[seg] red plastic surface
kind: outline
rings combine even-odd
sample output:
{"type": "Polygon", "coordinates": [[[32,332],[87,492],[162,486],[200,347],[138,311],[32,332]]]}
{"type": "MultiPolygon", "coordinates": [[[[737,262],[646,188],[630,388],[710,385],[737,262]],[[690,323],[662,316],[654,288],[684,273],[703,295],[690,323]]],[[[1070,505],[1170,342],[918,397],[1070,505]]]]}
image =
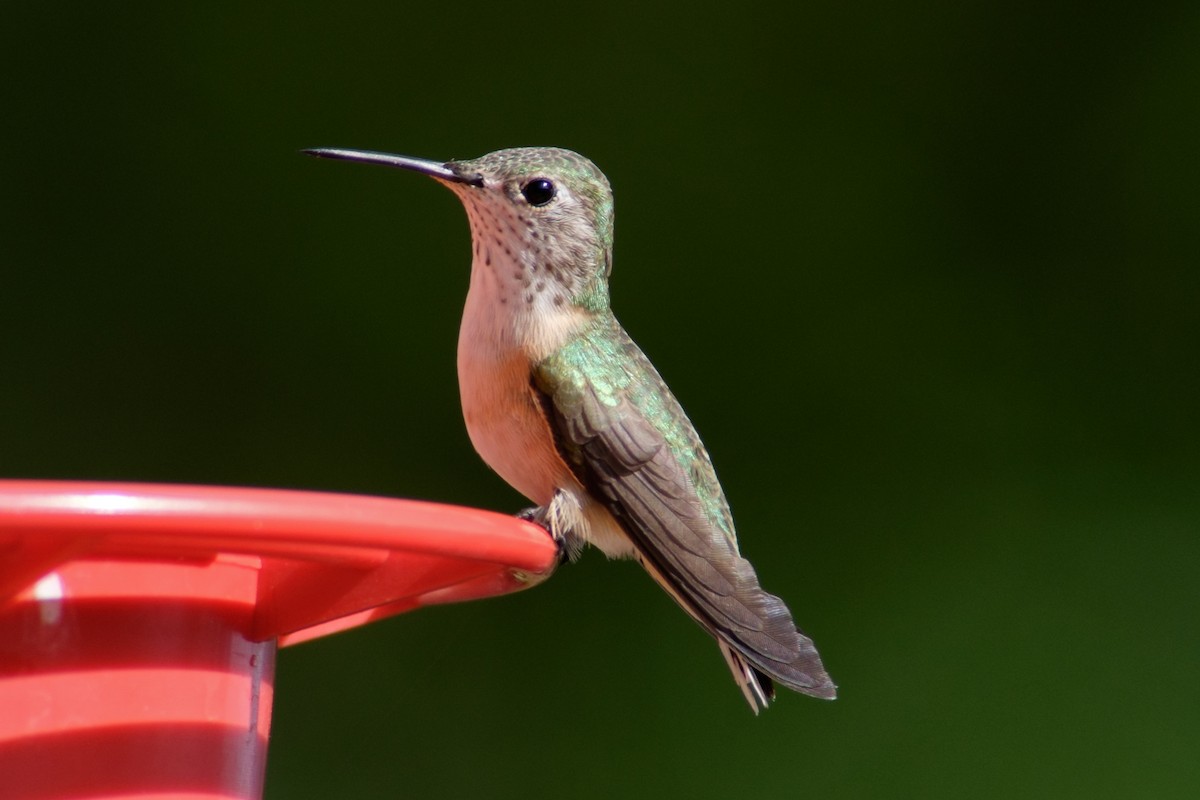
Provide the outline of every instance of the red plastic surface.
{"type": "Polygon", "coordinates": [[[90,797],[253,798],[261,796],[272,696],[275,645],[292,643],[428,604],[475,599],[517,590],[554,566],[556,547],[541,528],[500,514],[421,502],[312,492],[167,485],[0,481],[0,796],[42,800],[90,797]]]}

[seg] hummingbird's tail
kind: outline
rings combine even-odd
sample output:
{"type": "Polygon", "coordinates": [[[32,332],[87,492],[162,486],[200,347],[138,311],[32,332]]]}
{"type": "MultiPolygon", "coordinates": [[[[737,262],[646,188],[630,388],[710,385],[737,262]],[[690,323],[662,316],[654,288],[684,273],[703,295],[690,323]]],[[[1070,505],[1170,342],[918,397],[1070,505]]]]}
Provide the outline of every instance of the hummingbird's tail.
{"type": "Polygon", "coordinates": [[[775,682],[795,691],[824,699],[835,699],[837,689],[826,672],[812,640],[797,629],[785,604],[777,597],[762,590],[752,565],[739,555],[734,555],[723,571],[735,591],[712,592],[699,580],[674,580],[656,564],[651,556],[639,547],[636,559],[683,609],[715,638],[737,685],[756,714],[775,698],[775,682]]]}

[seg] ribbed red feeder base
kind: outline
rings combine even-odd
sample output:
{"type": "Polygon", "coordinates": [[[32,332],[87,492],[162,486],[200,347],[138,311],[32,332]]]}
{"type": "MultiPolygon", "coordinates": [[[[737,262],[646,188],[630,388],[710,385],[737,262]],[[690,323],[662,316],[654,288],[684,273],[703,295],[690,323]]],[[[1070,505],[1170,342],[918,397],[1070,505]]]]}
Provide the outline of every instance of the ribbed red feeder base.
{"type": "Polygon", "coordinates": [[[72,800],[76,798],[261,798],[271,716],[276,642],[293,643],[428,604],[474,599],[514,591],[553,567],[556,548],[540,528],[499,514],[411,501],[306,492],[155,485],[0,481],[0,797],[27,800],[72,800]]]}

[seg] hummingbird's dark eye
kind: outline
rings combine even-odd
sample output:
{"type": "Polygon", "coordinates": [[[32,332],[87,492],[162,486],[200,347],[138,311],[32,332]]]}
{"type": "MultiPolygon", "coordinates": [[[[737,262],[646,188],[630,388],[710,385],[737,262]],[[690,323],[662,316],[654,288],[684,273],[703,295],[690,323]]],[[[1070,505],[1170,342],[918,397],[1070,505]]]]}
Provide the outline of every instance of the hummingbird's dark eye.
{"type": "Polygon", "coordinates": [[[550,180],[543,178],[535,178],[522,187],[521,192],[530,205],[537,207],[544,206],[554,198],[556,191],[554,184],[550,180]]]}

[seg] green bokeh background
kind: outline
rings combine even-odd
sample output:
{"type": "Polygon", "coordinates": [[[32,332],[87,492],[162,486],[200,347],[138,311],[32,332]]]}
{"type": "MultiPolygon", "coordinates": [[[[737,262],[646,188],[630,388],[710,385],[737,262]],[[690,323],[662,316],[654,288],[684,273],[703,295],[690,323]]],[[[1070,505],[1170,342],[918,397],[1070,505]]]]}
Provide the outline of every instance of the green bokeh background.
{"type": "Polygon", "coordinates": [[[1037,3],[823,3],[603,4],[501,8],[493,4],[354,3],[6,4],[0,29],[0,368],[0,476],[172,481],[322,489],[413,497],[512,511],[524,503],[474,456],[459,417],[453,351],[470,256],[465,218],[452,194],[415,175],[299,157],[301,146],[361,146],[445,160],[528,143],[579,149],[605,169],[618,194],[614,306],[681,398],[708,442],[739,522],[744,551],[817,642],[842,695],[832,704],[788,694],[757,720],[747,710],[713,646],[636,567],[591,554],[534,591],[503,599],[423,611],[281,652],[267,797],[900,797],[1191,798],[1200,794],[1198,391],[1200,11],[1193,2],[1123,8],[1037,3]]]}

